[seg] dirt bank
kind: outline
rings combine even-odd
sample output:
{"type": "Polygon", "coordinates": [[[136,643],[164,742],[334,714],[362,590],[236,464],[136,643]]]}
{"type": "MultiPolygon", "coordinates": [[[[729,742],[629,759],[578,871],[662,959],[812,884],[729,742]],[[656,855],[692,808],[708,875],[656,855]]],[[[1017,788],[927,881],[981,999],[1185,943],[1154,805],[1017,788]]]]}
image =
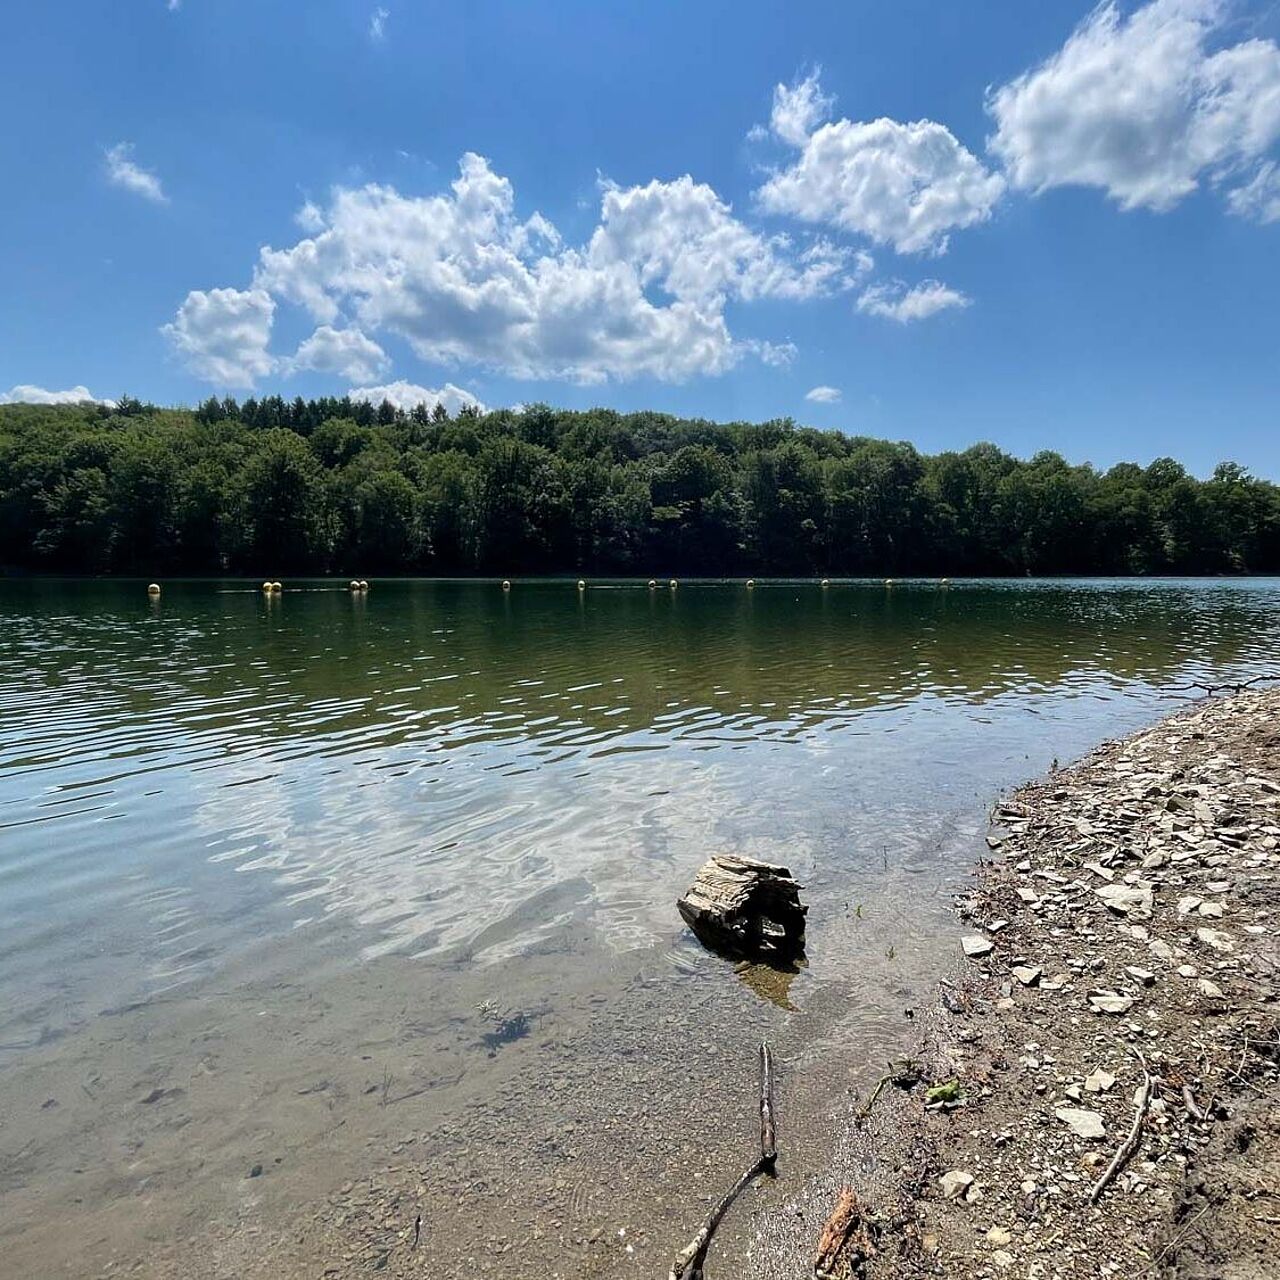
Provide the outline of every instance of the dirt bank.
{"type": "Polygon", "coordinates": [[[1167,1277],[1239,1280],[1276,1276],[1280,1244],[1280,1014],[1275,995],[1280,952],[1280,689],[1204,702],[1019,791],[996,807],[990,841],[994,856],[961,906],[966,935],[961,975],[930,1017],[915,1061],[896,1065],[867,1123],[855,1126],[848,1145],[875,1168],[856,1188],[865,1205],[836,1273],[888,1277],[1167,1277]],[[926,1087],[956,1080],[955,1099],[927,1103],[926,1087]],[[870,1242],[875,1253],[864,1263],[849,1260],[870,1242]]]}

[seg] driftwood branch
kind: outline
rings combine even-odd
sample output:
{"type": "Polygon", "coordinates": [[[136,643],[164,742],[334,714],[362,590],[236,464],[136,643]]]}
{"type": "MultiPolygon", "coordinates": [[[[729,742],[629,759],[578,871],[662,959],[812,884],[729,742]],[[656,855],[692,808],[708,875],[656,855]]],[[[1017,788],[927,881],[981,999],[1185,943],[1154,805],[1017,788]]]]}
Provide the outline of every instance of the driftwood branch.
{"type": "Polygon", "coordinates": [[[677,1255],[669,1274],[669,1280],[702,1280],[705,1260],[717,1227],[733,1203],[745,1188],[761,1174],[773,1172],[776,1164],[776,1132],[773,1099],[772,1056],[767,1043],[761,1043],[760,1053],[760,1153],[754,1164],[746,1170],[714,1208],[690,1243],[677,1255]]]}
{"type": "Polygon", "coordinates": [[[762,1042],[760,1049],[760,1157],[771,1170],[776,1161],[776,1130],[772,1092],[772,1054],[767,1042],[762,1042]]]}
{"type": "Polygon", "coordinates": [[[1089,1203],[1096,1204],[1102,1193],[1125,1163],[1132,1155],[1140,1143],[1143,1125],[1150,1104],[1153,1087],[1153,1081],[1142,1054],[1133,1049],[1143,1068],[1144,1082],[1135,1105],[1135,1113],[1131,1130],[1116,1152],[1108,1166],[1090,1192],[1089,1203]]]}
{"type": "Polygon", "coordinates": [[[840,1191],[835,1208],[822,1228],[813,1264],[815,1276],[822,1280],[837,1273],[844,1261],[850,1274],[862,1267],[876,1252],[871,1233],[876,1223],[851,1186],[843,1186],[840,1191]]]}
{"type": "Polygon", "coordinates": [[[1198,681],[1194,681],[1184,685],[1168,686],[1171,691],[1189,691],[1198,689],[1210,696],[1225,692],[1240,693],[1256,684],[1280,680],[1280,673],[1264,673],[1239,682],[1229,682],[1213,685],[1198,681]]]}

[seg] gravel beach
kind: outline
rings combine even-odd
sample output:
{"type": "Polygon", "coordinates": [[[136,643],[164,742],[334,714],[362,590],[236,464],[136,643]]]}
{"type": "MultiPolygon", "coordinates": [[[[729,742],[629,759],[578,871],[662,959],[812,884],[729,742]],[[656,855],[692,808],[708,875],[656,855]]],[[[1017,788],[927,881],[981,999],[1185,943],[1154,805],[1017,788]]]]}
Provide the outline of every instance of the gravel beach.
{"type": "Polygon", "coordinates": [[[1016,792],[996,806],[989,843],[994,853],[959,906],[964,922],[961,969],[930,1016],[916,1056],[891,1067],[882,1097],[848,1141],[875,1170],[846,1200],[824,1273],[885,1277],[1165,1277],[1242,1280],[1275,1276],[1280,1243],[1280,1014],[1275,999],[1280,936],[1280,690],[1245,692],[1198,704],[1016,792]]]}

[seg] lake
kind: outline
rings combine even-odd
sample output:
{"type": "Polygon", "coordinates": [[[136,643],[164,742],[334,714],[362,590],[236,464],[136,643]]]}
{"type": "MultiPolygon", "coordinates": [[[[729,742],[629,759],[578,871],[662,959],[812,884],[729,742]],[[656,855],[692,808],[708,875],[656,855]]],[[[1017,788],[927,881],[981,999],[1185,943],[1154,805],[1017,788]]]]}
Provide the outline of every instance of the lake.
{"type": "Polygon", "coordinates": [[[781,1178],[726,1224],[724,1250],[745,1260],[803,1246],[805,1187],[820,1185],[853,1094],[911,1041],[911,1020],[953,965],[959,929],[949,905],[985,846],[986,815],[999,791],[1150,721],[1195,694],[1177,687],[1274,671],[1280,644],[1280,581],[832,582],[638,583],[374,581],[367,595],[330,582],[290,582],[273,598],[242,582],[170,582],[153,602],[140,582],[3,580],[0,598],[0,1248],[14,1274],[307,1275],[405,1267],[404,1234],[421,1215],[421,1252],[442,1274],[657,1275],[751,1152],[755,1045],[767,1034],[780,1061],[781,1178]],[[808,964],[795,976],[729,964],[705,953],[684,931],[673,901],[714,850],[785,862],[807,887],[808,964]]]}

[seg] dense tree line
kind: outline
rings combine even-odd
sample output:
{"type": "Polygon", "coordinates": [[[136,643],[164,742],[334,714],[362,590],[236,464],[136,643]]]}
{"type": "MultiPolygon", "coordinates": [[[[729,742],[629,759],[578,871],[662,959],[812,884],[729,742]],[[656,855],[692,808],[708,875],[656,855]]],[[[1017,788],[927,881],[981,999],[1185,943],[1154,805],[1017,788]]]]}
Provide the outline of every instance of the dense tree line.
{"type": "Polygon", "coordinates": [[[1098,471],[1047,451],[1022,461],[989,444],[928,456],[905,444],[800,428],[788,420],[720,425],[652,413],[570,412],[539,405],[487,413],[396,409],[347,399],[209,400],[194,411],[160,409],[126,397],[115,406],[0,406],[0,566],[58,572],[507,574],[563,571],[626,574],[1126,574],[1280,572],[1280,489],[1227,462],[1200,481],[1171,459],[1098,471]]]}

